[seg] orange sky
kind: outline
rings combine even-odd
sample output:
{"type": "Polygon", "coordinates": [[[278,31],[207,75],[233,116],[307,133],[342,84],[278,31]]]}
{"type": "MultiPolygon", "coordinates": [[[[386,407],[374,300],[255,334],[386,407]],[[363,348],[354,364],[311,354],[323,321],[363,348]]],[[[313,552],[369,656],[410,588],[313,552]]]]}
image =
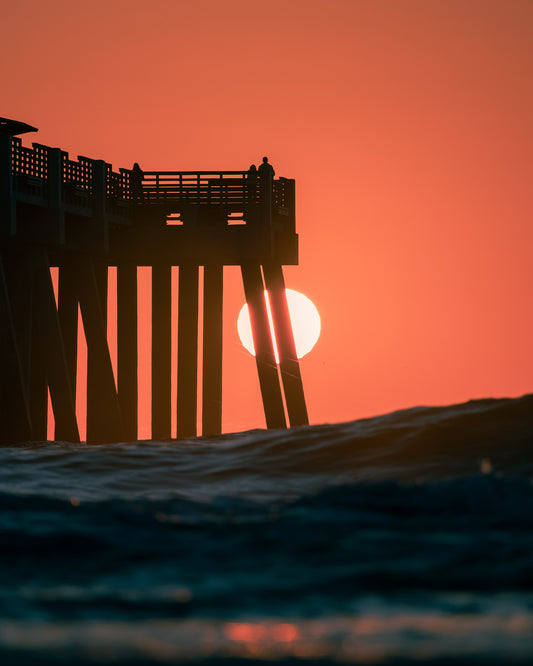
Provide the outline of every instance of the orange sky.
{"type": "MultiPolygon", "coordinates": [[[[533,179],[533,87],[532,66],[533,2],[527,0],[153,0],[149,3],[136,0],[19,0],[4,6],[0,66],[3,91],[0,115],[28,122],[41,130],[29,139],[129,168],[137,160],[144,169],[243,169],[267,154],[279,175],[296,179],[300,266],[285,269],[287,285],[308,295],[318,307],[324,325],[320,341],[300,364],[312,423],[353,419],[420,404],[445,404],[479,397],[519,395],[533,390],[531,279],[533,179]]],[[[244,296],[238,272],[227,270],[224,384],[224,430],[264,427],[254,362],[238,341],[235,322],[244,296]]]]}

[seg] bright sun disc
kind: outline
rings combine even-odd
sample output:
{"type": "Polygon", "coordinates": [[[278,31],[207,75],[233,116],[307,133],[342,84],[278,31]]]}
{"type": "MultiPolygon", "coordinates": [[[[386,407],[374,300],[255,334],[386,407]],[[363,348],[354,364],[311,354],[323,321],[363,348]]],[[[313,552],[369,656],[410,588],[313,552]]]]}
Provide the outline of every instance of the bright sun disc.
{"type": "MultiPolygon", "coordinates": [[[[288,305],[295,341],[297,357],[301,358],[313,348],[319,337],[321,328],[320,316],[312,301],[304,295],[291,289],[286,289],[288,305]]],[[[237,327],[240,339],[245,348],[254,356],[255,352],[247,303],[240,310],[237,322],[237,327]]],[[[272,339],[273,339],[276,361],[280,362],[275,338],[268,294],[265,289],[265,297],[272,339]]]]}

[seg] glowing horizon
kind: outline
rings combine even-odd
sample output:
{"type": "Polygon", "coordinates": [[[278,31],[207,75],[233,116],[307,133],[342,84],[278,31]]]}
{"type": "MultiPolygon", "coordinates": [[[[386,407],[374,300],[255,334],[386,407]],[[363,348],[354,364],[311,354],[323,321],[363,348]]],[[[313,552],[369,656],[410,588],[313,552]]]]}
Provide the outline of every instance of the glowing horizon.
{"type": "MultiPolygon", "coordinates": [[[[127,3],[95,3],[79,6],[60,0],[49,5],[30,0],[4,7],[4,51],[17,57],[5,58],[3,117],[19,119],[39,128],[38,134],[22,136],[25,146],[33,141],[108,162],[117,170],[138,163],[145,170],[246,169],[267,154],[278,176],[296,179],[296,225],[300,246],[300,265],[284,267],[285,281],[312,295],[325,326],[314,352],[306,357],[303,381],[311,422],[341,422],[422,404],[452,404],[475,398],[523,395],[533,390],[533,314],[530,301],[533,196],[531,159],[533,99],[531,32],[533,4],[527,0],[470,2],[399,0],[378,3],[343,0],[294,0],[283,5],[283,16],[242,0],[219,3],[127,3]],[[32,37],[20,45],[21,30],[32,37]],[[119,68],[117,54],[129,54],[119,68]]],[[[234,323],[245,298],[238,266],[224,269],[224,431],[246,429],[265,422],[255,369],[239,342],[234,323]]],[[[148,316],[140,319],[141,382],[148,382],[148,316]]],[[[150,298],[148,281],[139,284],[139,302],[145,304],[150,298]]]]}

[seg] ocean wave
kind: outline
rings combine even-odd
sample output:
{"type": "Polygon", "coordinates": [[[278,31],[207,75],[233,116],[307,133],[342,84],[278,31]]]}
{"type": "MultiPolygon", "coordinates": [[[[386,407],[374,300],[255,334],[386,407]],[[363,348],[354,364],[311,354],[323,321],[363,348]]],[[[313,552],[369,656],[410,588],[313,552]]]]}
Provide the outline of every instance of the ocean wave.
{"type": "Polygon", "coordinates": [[[531,478],[533,474],[533,458],[530,454],[533,437],[533,394],[516,399],[482,400],[446,407],[419,407],[373,418],[339,424],[309,426],[277,431],[257,430],[217,437],[166,442],[146,441],[91,447],[58,442],[34,443],[0,447],[0,492],[45,495],[88,500],[133,497],[160,498],[183,497],[207,501],[224,494],[265,501],[313,494],[328,486],[365,481],[391,480],[422,483],[491,471],[498,475],[531,478]]]}
{"type": "MultiPolygon", "coordinates": [[[[131,614],[164,616],[176,612],[176,597],[154,597],[153,591],[163,589],[172,577],[172,589],[188,590],[179,609],[186,614],[244,613],[252,609],[271,613],[284,608],[288,614],[293,604],[307,613],[349,611],[354,595],[363,592],[385,593],[434,590],[533,591],[533,486],[528,479],[498,478],[493,473],[445,481],[407,485],[390,481],[352,484],[327,488],[313,495],[266,504],[236,497],[218,497],[208,503],[179,498],[89,501],[0,494],[1,568],[18,583],[11,599],[4,588],[0,603],[11,616],[21,602],[20,585],[28,574],[38,588],[55,580],[64,581],[65,572],[76,562],[71,580],[91,579],[90,589],[113,589],[111,596],[72,604],[66,599],[54,599],[53,612],[70,617],[73,612],[104,613],[127,607],[131,614]],[[121,591],[140,589],[139,575],[149,583],[141,599],[121,597],[121,591]]],[[[47,609],[51,600],[44,596],[39,605],[47,609]]],[[[28,610],[23,603],[20,612],[24,617],[28,610]]]]}
{"type": "Polygon", "coordinates": [[[533,395],[515,399],[478,401],[442,408],[422,407],[349,423],[312,426],[282,431],[257,431],[175,442],[138,442],[92,447],[55,441],[0,447],[0,659],[3,664],[155,664],[159,663],[222,664],[272,663],[489,664],[531,663],[533,615],[533,465],[530,453],[533,436],[533,395]]]}

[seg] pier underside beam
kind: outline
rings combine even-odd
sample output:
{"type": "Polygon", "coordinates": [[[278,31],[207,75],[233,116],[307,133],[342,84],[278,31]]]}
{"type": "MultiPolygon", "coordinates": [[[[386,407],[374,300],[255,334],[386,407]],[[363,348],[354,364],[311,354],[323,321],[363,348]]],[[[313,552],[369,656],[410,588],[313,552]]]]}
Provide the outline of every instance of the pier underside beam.
{"type": "Polygon", "coordinates": [[[286,424],[283,401],[277,366],[272,342],[264,293],[264,285],[260,265],[243,265],[241,269],[245,294],[249,311],[252,333],[256,355],[256,362],[266,421],[267,428],[285,428],[286,424]]]}
{"type": "Polygon", "coordinates": [[[199,269],[197,265],[182,265],[179,269],[178,312],[178,359],[177,382],[177,439],[197,436],[197,399],[198,347],[198,301],[199,269]]]}
{"type": "Polygon", "coordinates": [[[222,430],[222,362],[223,340],[223,265],[209,265],[204,267],[204,295],[203,318],[203,348],[202,411],[202,435],[219,435],[222,430]]]}

